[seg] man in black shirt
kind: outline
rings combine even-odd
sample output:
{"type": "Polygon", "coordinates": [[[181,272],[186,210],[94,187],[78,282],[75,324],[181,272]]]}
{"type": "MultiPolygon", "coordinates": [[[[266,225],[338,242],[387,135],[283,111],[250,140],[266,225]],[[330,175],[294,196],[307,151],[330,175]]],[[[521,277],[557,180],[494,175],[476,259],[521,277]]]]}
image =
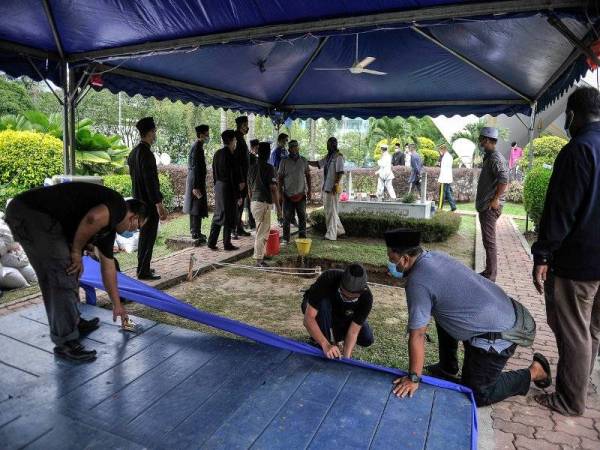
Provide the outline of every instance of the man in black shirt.
{"type": "Polygon", "coordinates": [[[260,142],[258,150],[258,161],[250,167],[248,178],[249,188],[249,192],[251,199],[251,209],[257,225],[254,250],[254,258],[258,267],[262,267],[266,266],[264,259],[265,248],[271,225],[271,213],[273,202],[276,205],[278,218],[281,218],[281,209],[278,198],[277,177],[275,170],[268,162],[270,151],[270,144],[267,142],[260,142]]]}
{"type": "Polygon", "coordinates": [[[405,164],[405,155],[399,143],[395,143],[395,151],[392,157],[392,166],[404,166],[405,164]]]}
{"type": "Polygon", "coordinates": [[[134,199],[125,201],[121,195],[110,189],[96,184],[72,182],[49,187],[34,189],[20,194],[11,201],[6,212],[6,220],[15,238],[23,247],[37,275],[48,317],[52,342],[56,344],[54,351],[58,356],[79,361],[90,361],[96,358],[96,350],[86,350],[79,342],[80,333],[91,331],[98,327],[98,318],[88,321],[81,318],[77,307],[79,278],[83,271],[82,254],[85,247],[89,244],[96,246],[100,253],[101,272],[104,285],[113,305],[113,320],[120,316],[123,321],[128,316],[119,298],[113,248],[116,233],[137,230],[146,221],[147,211],[144,203],[134,199]]]}
{"type": "MultiPolygon", "coordinates": [[[[234,162],[237,172],[239,172],[240,194],[241,198],[244,199],[248,196],[247,181],[249,162],[249,153],[247,144],[245,138],[249,130],[247,116],[241,116],[236,119],[236,129],[235,134],[236,142],[236,146],[234,154],[234,162]]],[[[245,236],[250,236],[250,233],[244,230],[242,220],[243,208],[243,204],[237,206],[236,217],[236,222],[234,232],[234,237],[236,240],[238,235],[245,236]]]]}
{"type": "MultiPolygon", "coordinates": [[[[258,153],[259,139],[253,139],[250,141],[249,160],[249,169],[257,162],[258,158],[258,153]]],[[[248,221],[247,226],[251,229],[256,229],[256,222],[252,214],[251,209],[251,199],[249,194],[244,200],[244,208],[246,209],[248,217],[248,221]]]]}
{"type": "Polygon", "coordinates": [[[206,243],[206,236],[201,233],[201,226],[202,218],[208,217],[208,205],[206,191],[206,164],[203,144],[209,140],[209,129],[208,125],[200,125],[195,128],[197,136],[197,140],[193,145],[190,151],[188,159],[188,173],[186,181],[186,189],[184,197],[183,212],[190,215],[190,232],[193,239],[200,243],[206,243]]]}
{"type": "Polygon", "coordinates": [[[239,249],[231,243],[231,234],[236,225],[237,209],[242,203],[241,192],[243,188],[239,175],[238,167],[235,163],[236,136],[234,130],[225,130],[221,135],[224,147],[217,151],[213,157],[212,168],[213,172],[215,203],[210,234],[208,240],[208,247],[212,250],[218,250],[217,244],[218,236],[223,226],[223,239],[224,249],[230,251],[239,249]]]}
{"type": "Polygon", "coordinates": [[[167,216],[163,203],[163,196],[161,192],[155,158],[151,150],[151,146],[156,140],[156,126],[152,117],[146,117],[137,122],[136,127],[140,133],[141,141],[131,152],[128,158],[129,169],[132,182],[133,197],[148,205],[148,219],[140,231],[138,250],[137,278],[141,280],[158,280],[160,276],[155,275],[150,267],[154,245],[157,235],[159,220],[165,220],[167,216]]]}
{"type": "Polygon", "coordinates": [[[343,357],[350,358],[356,344],[363,347],[369,347],[374,341],[373,333],[366,319],[371,311],[373,300],[372,295],[367,285],[367,272],[360,264],[351,264],[344,270],[333,269],[325,271],[306,292],[302,304],[302,311],[304,315],[304,324],[313,340],[321,347],[325,355],[330,359],[343,357]],[[343,354],[337,343],[343,341],[343,354]]]}

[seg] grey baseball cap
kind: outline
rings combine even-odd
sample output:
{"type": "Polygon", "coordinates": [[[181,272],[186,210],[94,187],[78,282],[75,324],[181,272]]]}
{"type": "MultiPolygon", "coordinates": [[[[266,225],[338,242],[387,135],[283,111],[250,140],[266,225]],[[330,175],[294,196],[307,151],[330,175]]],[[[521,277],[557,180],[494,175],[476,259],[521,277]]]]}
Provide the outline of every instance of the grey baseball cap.
{"type": "Polygon", "coordinates": [[[493,127],[485,127],[481,129],[480,136],[481,136],[497,140],[498,138],[499,132],[498,134],[498,129],[493,127]]]}

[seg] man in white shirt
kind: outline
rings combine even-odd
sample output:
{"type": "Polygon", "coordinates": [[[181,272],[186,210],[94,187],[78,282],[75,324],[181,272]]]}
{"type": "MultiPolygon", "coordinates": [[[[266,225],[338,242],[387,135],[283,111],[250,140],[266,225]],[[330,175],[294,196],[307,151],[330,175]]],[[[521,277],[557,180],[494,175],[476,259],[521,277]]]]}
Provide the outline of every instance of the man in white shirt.
{"type": "Polygon", "coordinates": [[[438,182],[440,185],[440,198],[438,207],[441,211],[445,200],[449,203],[452,211],[457,210],[454,198],[451,184],[453,183],[453,174],[452,170],[453,160],[452,155],[448,152],[446,144],[443,144],[439,146],[438,150],[441,156],[440,171],[438,182]]]}
{"type": "Polygon", "coordinates": [[[384,194],[384,190],[386,189],[391,199],[396,199],[396,195],[392,183],[394,176],[392,169],[392,157],[388,151],[388,147],[385,145],[381,145],[382,155],[378,162],[379,169],[375,172],[378,177],[378,185],[376,193],[378,197],[382,198],[384,194]]]}

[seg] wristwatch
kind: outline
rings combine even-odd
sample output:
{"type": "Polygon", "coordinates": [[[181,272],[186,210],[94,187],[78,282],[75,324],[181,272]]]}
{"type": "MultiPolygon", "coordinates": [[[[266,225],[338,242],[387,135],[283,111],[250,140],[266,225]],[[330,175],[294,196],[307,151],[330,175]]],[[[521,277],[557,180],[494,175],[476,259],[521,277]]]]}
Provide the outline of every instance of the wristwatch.
{"type": "Polygon", "coordinates": [[[407,377],[414,383],[420,383],[421,379],[420,375],[419,377],[415,372],[409,372],[407,377]]]}

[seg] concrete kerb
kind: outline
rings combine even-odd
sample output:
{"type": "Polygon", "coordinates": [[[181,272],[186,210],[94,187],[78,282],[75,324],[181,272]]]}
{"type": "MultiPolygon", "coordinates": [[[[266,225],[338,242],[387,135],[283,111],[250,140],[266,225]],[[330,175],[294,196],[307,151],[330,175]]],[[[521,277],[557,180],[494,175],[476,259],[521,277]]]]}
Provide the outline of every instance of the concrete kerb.
{"type": "Polygon", "coordinates": [[[509,221],[515,231],[522,246],[525,251],[528,255],[530,259],[533,259],[531,252],[529,243],[527,241],[524,236],[520,231],[517,225],[514,220],[514,217],[509,217],[509,221]]]}

